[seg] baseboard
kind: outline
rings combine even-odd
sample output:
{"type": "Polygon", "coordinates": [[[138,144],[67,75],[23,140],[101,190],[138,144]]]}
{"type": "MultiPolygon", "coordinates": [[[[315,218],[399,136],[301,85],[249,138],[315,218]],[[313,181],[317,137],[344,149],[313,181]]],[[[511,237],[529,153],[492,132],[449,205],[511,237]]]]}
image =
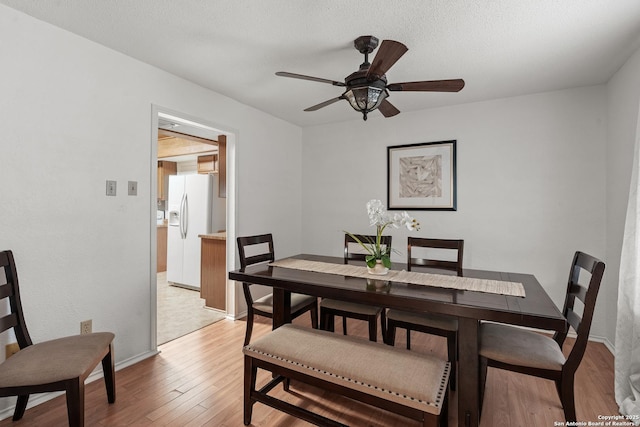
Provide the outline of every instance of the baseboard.
{"type": "MultiPolygon", "coordinates": [[[[64,392],[50,392],[48,393],[42,393],[30,395],[29,402],[27,406],[27,409],[31,408],[64,394],[64,392]]],[[[119,362],[115,364],[115,371],[119,370],[135,364],[158,354],[158,351],[149,351],[139,355],[119,362]]],[[[104,377],[100,363],[93,372],[89,376],[86,381],[87,384],[100,379],[104,377]]],[[[0,421],[13,416],[15,407],[15,402],[11,406],[0,411],[0,421]]]]}
{"type": "Polygon", "coordinates": [[[232,316],[233,315],[227,315],[227,319],[235,321],[243,318],[247,316],[247,312],[245,309],[245,311],[238,313],[232,316]]]}
{"type": "Polygon", "coordinates": [[[615,347],[607,338],[596,336],[590,335],[589,340],[590,341],[602,343],[610,352],[615,358],[615,347]]]}

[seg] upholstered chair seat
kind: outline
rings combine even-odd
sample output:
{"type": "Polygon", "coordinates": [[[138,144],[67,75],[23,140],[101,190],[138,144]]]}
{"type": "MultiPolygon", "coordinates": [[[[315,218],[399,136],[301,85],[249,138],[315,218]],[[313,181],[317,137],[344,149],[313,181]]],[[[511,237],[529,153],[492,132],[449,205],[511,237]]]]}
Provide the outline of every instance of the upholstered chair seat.
{"type": "Polygon", "coordinates": [[[561,371],[566,360],[557,342],[551,337],[532,331],[500,324],[488,323],[482,323],[480,330],[480,356],[496,361],[512,365],[523,366],[542,369],[561,371]]]}
{"type": "Polygon", "coordinates": [[[391,309],[387,311],[387,318],[390,320],[435,328],[447,331],[458,331],[458,320],[454,317],[432,313],[416,313],[399,310],[391,309]]]}
{"type": "Polygon", "coordinates": [[[331,310],[348,312],[362,315],[371,316],[377,316],[381,312],[382,308],[380,307],[373,306],[344,301],[328,299],[323,299],[321,307],[325,309],[331,309],[331,310]]]}
{"type": "Polygon", "coordinates": [[[87,371],[91,371],[102,358],[106,347],[108,348],[115,337],[113,333],[107,332],[100,332],[84,335],[78,335],[61,338],[34,344],[23,349],[16,353],[0,365],[0,388],[31,386],[58,382],[80,377],[87,371]]]}
{"type": "MultiPolygon", "coordinates": [[[[291,295],[291,311],[296,312],[311,304],[317,303],[317,298],[313,296],[306,295],[293,293],[291,295]]],[[[253,305],[254,309],[273,314],[273,294],[271,293],[253,301],[253,305]]]]}

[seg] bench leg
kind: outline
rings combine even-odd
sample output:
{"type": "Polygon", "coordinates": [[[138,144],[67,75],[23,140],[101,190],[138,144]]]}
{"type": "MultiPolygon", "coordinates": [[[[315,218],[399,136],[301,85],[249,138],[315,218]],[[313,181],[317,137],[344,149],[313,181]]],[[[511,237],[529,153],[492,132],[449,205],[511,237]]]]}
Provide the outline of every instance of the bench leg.
{"type": "Polygon", "coordinates": [[[439,417],[432,414],[426,413],[425,412],[425,417],[423,423],[423,427],[439,427],[439,417]]]}
{"type": "Polygon", "coordinates": [[[452,391],[456,391],[456,387],[457,355],[457,334],[448,334],[446,340],[447,338],[448,357],[451,364],[450,379],[450,386],[452,391]]]}
{"type": "Polygon", "coordinates": [[[439,423],[440,427],[448,427],[448,416],[449,412],[448,407],[449,391],[445,389],[446,390],[444,399],[443,403],[439,417],[439,423]]]}
{"type": "Polygon", "coordinates": [[[448,390],[445,394],[439,415],[435,415],[427,413],[424,413],[423,427],[448,427],[448,390]]]}
{"type": "Polygon", "coordinates": [[[257,368],[253,364],[253,360],[251,357],[245,356],[244,361],[244,395],[243,399],[244,415],[243,421],[245,426],[251,424],[252,412],[254,402],[252,401],[251,394],[255,389],[257,373],[257,368]]]}

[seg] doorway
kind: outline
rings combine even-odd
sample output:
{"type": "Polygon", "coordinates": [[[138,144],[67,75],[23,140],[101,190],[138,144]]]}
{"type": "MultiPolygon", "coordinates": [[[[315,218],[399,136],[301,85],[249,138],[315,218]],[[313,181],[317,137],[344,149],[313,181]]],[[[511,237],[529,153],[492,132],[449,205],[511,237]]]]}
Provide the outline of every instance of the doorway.
{"type": "MultiPolygon", "coordinates": [[[[234,163],[227,160],[234,158],[235,134],[206,121],[154,106],[153,118],[152,161],[152,194],[152,212],[157,221],[153,225],[151,248],[152,273],[151,277],[152,343],[154,347],[194,331],[229,316],[233,317],[235,296],[229,290],[225,279],[226,303],[211,304],[203,298],[199,283],[192,283],[194,277],[200,278],[200,235],[230,231],[232,237],[234,220],[233,191],[229,191],[229,187],[234,188],[234,163]],[[193,180],[200,182],[207,177],[212,188],[206,194],[215,193],[210,205],[215,207],[206,222],[211,225],[206,232],[197,232],[190,220],[191,250],[187,249],[186,244],[175,239],[178,228],[169,224],[177,215],[174,201],[170,200],[169,182],[173,183],[173,193],[178,182],[193,180]],[[189,263],[191,272],[184,275],[190,277],[192,281],[176,279],[176,270],[186,270],[189,263]],[[176,261],[176,251],[179,245],[185,245],[184,254],[180,252],[180,262],[176,261]],[[194,246],[198,251],[198,261],[194,263],[194,246]]],[[[233,251],[225,264],[217,270],[226,278],[229,265],[234,266],[233,251]]],[[[189,206],[196,206],[192,200],[189,206]]],[[[189,219],[194,214],[189,211],[189,219]]]]}

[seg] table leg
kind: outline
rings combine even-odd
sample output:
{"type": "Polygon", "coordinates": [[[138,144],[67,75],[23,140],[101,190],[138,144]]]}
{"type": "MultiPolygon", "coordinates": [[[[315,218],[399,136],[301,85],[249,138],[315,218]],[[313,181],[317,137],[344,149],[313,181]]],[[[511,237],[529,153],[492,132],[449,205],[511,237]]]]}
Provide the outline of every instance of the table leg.
{"type": "Polygon", "coordinates": [[[479,380],[478,339],[479,323],[477,319],[459,318],[458,323],[458,341],[459,349],[458,372],[458,385],[457,389],[458,399],[458,427],[478,427],[479,423],[479,393],[478,386],[479,380]]]}
{"type": "Polygon", "coordinates": [[[273,288],[273,330],[286,323],[291,323],[291,293],[280,288],[273,288]]]}

